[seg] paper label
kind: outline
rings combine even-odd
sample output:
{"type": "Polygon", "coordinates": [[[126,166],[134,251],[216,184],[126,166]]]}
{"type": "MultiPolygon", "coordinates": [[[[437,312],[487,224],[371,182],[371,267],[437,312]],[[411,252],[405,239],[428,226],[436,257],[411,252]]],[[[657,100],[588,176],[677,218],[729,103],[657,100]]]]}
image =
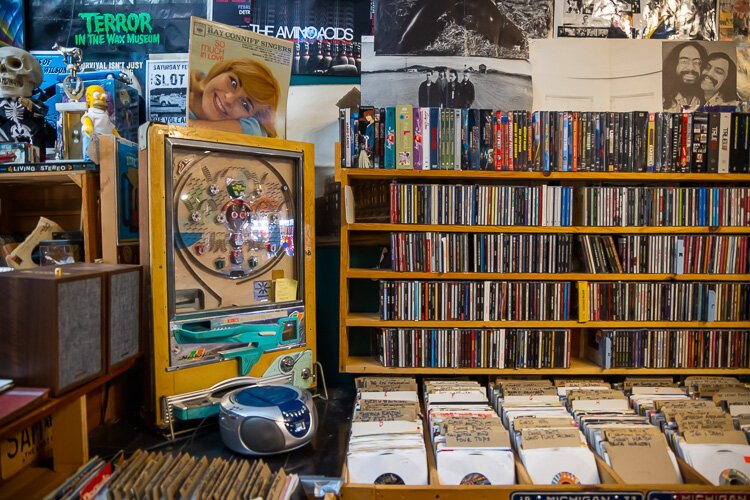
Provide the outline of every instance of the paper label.
{"type": "Polygon", "coordinates": [[[529,428],[578,428],[572,419],[566,418],[547,418],[525,417],[520,417],[513,420],[513,429],[516,431],[520,431],[529,428]]]}
{"type": "Polygon", "coordinates": [[[356,388],[364,390],[386,391],[416,391],[417,389],[416,379],[403,377],[360,377],[355,380],[356,388]]]}
{"type": "Polygon", "coordinates": [[[499,418],[491,419],[474,419],[470,418],[458,419],[451,419],[444,421],[441,427],[446,438],[446,447],[510,447],[510,443],[508,433],[504,428],[499,418]]]}
{"type": "Polygon", "coordinates": [[[285,302],[297,300],[297,281],[290,278],[281,278],[274,281],[275,302],[285,302]]]}
{"type": "Polygon", "coordinates": [[[399,406],[398,407],[386,408],[370,411],[361,411],[355,412],[353,419],[354,422],[368,422],[391,421],[415,421],[418,419],[416,409],[415,407],[399,406]]]}
{"type": "Polygon", "coordinates": [[[583,446],[578,429],[572,428],[568,429],[562,428],[528,428],[521,431],[523,449],[554,448],[583,446]]]}

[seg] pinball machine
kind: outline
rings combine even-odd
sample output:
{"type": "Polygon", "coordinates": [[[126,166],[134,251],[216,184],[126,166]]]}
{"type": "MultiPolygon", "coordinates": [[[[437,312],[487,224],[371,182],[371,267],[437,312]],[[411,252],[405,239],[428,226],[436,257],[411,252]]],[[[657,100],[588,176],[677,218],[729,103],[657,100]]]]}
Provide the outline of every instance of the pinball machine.
{"type": "Polygon", "coordinates": [[[284,380],[304,389],[315,385],[314,181],[313,146],[309,144],[198,129],[146,123],[140,130],[139,216],[141,224],[141,262],[147,264],[150,304],[150,341],[151,387],[150,404],[157,426],[173,425],[176,420],[193,420],[217,413],[220,396],[229,388],[265,380],[284,380]]]}

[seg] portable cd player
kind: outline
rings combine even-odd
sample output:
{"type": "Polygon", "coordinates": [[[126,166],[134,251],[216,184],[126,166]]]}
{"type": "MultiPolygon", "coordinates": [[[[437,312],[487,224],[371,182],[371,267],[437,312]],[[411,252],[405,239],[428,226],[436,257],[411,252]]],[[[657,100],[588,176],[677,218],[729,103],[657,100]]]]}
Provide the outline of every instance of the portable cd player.
{"type": "Polygon", "coordinates": [[[308,443],[314,435],[317,424],[317,416],[312,396],[309,392],[290,385],[258,385],[230,391],[221,399],[220,420],[221,437],[225,445],[237,453],[259,456],[284,452],[298,448],[308,443]]]}

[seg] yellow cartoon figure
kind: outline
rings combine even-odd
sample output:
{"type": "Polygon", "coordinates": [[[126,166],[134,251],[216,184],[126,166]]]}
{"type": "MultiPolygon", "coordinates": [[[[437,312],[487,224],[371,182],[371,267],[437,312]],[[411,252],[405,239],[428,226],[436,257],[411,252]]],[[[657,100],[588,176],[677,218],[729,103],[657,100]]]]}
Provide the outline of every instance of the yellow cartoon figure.
{"type": "Polygon", "coordinates": [[[103,87],[96,85],[91,85],[87,88],[85,96],[88,109],[81,119],[81,127],[83,134],[83,145],[84,159],[89,159],[89,145],[94,134],[109,134],[121,137],[109,116],[107,109],[107,95],[103,87]]]}

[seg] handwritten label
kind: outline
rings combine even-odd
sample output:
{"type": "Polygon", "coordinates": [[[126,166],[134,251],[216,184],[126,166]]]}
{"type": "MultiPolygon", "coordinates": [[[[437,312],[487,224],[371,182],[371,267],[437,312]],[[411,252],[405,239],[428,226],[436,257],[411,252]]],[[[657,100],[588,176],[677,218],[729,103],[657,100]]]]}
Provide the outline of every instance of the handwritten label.
{"type": "Polygon", "coordinates": [[[376,410],[364,411],[359,411],[354,414],[353,421],[358,422],[398,421],[417,421],[417,415],[416,408],[400,406],[398,407],[388,408],[376,410]]]}
{"type": "Polygon", "coordinates": [[[625,390],[630,390],[634,387],[638,386],[665,387],[676,386],[672,378],[673,377],[640,377],[636,378],[626,377],[623,385],[625,390]]]}
{"type": "Polygon", "coordinates": [[[568,427],[573,428],[577,428],[574,420],[567,418],[546,418],[524,417],[520,417],[513,420],[513,430],[520,431],[529,428],[564,428],[568,427]]]}
{"type": "Polygon", "coordinates": [[[509,435],[498,418],[490,419],[475,419],[471,418],[455,419],[451,418],[444,421],[442,427],[442,432],[446,438],[446,446],[451,447],[510,447],[509,435]]]}
{"type": "Polygon", "coordinates": [[[522,439],[522,448],[527,449],[572,447],[583,446],[578,429],[572,428],[568,429],[562,428],[528,428],[521,431],[522,439]]]}
{"type": "Polygon", "coordinates": [[[417,390],[417,385],[415,379],[407,377],[360,377],[355,380],[356,388],[368,390],[387,390],[392,391],[417,390]]]}
{"type": "Polygon", "coordinates": [[[585,400],[603,400],[624,399],[628,399],[621,391],[613,390],[592,390],[576,389],[568,391],[567,398],[568,396],[568,401],[585,400]]]}
{"type": "Polygon", "coordinates": [[[550,386],[512,386],[503,388],[503,395],[506,399],[511,396],[553,396],[557,397],[557,392],[555,388],[550,386]]]}

